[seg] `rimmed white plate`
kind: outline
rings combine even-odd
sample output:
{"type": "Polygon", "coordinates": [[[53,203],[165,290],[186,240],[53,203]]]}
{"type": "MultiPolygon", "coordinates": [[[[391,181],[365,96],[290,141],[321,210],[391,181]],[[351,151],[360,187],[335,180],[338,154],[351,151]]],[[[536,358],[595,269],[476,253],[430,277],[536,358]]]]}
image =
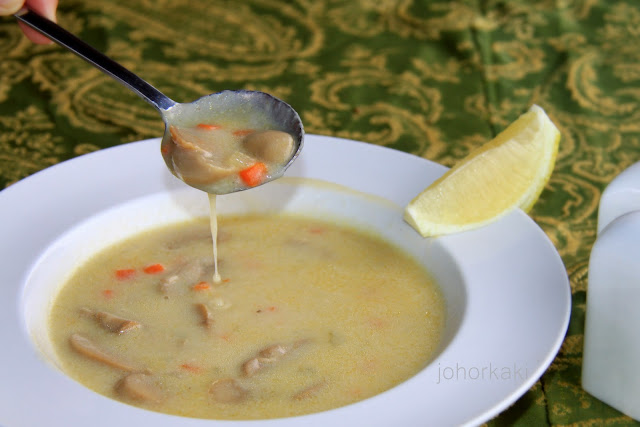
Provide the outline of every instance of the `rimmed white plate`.
{"type": "Polygon", "coordinates": [[[469,232],[433,239],[423,239],[402,221],[402,209],[410,199],[444,172],[446,168],[412,155],[364,143],[307,134],[304,150],[284,179],[262,187],[221,198],[218,204],[222,211],[282,209],[329,217],[343,217],[363,227],[373,228],[414,255],[432,271],[442,288],[448,303],[447,327],[442,345],[432,362],[416,376],[384,393],[358,403],[312,415],[263,421],[229,422],[176,417],[136,408],[97,394],[65,376],[58,368],[46,339],[46,309],[68,267],[110,240],[159,223],[207,213],[202,193],[189,189],[168,173],[159,153],[159,140],[142,141],[92,153],[44,170],[0,192],[0,343],[0,425],[7,427],[32,426],[207,426],[230,425],[303,426],[474,425],[494,417],[525,393],[549,366],[561,344],[568,325],[570,310],[570,289],[565,268],[549,239],[527,215],[518,211],[489,226],[469,232]]]}

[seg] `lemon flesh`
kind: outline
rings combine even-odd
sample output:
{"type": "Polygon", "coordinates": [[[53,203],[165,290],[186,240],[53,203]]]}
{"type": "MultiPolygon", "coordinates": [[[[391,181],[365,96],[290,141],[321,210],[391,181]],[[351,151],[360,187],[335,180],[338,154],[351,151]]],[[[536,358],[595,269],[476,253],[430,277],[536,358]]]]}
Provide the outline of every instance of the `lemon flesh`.
{"type": "Polygon", "coordinates": [[[517,208],[527,211],[534,205],[549,179],[554,167],[561,134],[542,108],[534,104],[530,109],[489,142],[473,151],[411,201],[405,208],[404,219],[424,237],[443,235],[473,229],[494,221],[517,208]]]}

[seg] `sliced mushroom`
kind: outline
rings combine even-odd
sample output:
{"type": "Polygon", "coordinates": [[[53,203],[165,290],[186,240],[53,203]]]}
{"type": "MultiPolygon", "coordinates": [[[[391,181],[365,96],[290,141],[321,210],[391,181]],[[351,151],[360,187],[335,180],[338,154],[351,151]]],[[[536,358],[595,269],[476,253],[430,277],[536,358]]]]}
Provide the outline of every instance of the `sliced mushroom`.
{"type": "Polygon", "coordinates": [[[76,333],[71,335],[69,341],[72,348],[73,349],[80,354],[103,364],[128,372],[140,371],[141,370],[126,362],[121,360],[104,350],[87,338],[79,334],[76,333]]]}
{"type": "Polygon", "coordinates": [[[170,126],[170,132],[175,146],[171,153],[174,169],[186,183],[205,185],[219,181],[255,163],[255,159],[234,148],[235,144],[231,141],[219,141],[218,138],[227,138],[231,135],[223,131],[213,134],[209,131],[193,128],[170,126]]]}
{"type": "Polygon", "coordinates": [[[232,378],[224,378],[213,382],[210,387],[209,391],[214,401],[221,403],[238,403],[247,399],[249,395],[249,391],[240,385],[238,381],[232,378]]]}
{"type": "Polygon", "coordinates": [[[200,259],[193,259],[181,264],[160,281],[159,286],[160,292],[166,295],[186,292],[186,286],[200,281],[208,272],[212,271],[213,265],[213,260],[208,258],[202,258],[200,259]]]}
{"type": "Polygon", "coordinates": [[[210,328],[213,324],[213,316],[207,305],[202,303],[194,304],[197,311],[201,318],[201,324],[207,328],[210,328]]]}
{"type": "Polygon", "coordinates": [[[245,149],[252,155],[261,160],[272,163],[284,163],[290,159],[294,146],[294,138],[288,133],[276,130],[268,130],[250,133],[243,141],[245,149]]]}
{"type": "Polygon", "coordinates": [[[115,390],[121,397],[141,402],[157,403],[163,400],[164,397],[155,380],[151,375],[143,373],[133,373],[124,377],[116,383],[115,390]]]}
{"type": "Polygon", "coordinates": [[[256,356],[248,360],[242,364],[241,369],[243,373],[246,377],[250,377],[260,372],[265,368],[275,364],[291,353],[310,341],[311,340],[299,340],[290,345],[276,344],[271,345],[259,351],[256,356]]]}
{"type": "Polygon", "coordinates": [[[178,283],[179,279],[179,275],[172,275],[164,279],[159,283],[158,288],[162,294],[167,295],[174,293],[173,291],[178,283]]]}
{"type": "Polygon", "coordinates": [[[266,361],[270,362],[274,362],[278,360],[284,356],[289,352],[291,348],[287,348],[280,344],[276,344],[265,348],[259,352],[259,357],[263,358],[266,361]]]}
{"type": "Polygon", "coordinates": [[[107,312],[101,311],[95,311],[85,308],[80,311],[85,315],[89,316],[96,320],[99,325],[106,330],[115,333],[122,334],[141,327],[139,322],[123,318],[107,312]]]}
{"type": "Polygon", "coordinates": [[[317,395],[320,391],[326,387],[326,382],[321,381],[303,389],[294,394],[292,397],[293,400],[305,400],[313,397],[317,395]]]}
{"type": "Polygon", "coordinates": [[[264,365],[260,358],[253,358],[243,363],[242,367],[242,371],[246,377],[250,377],[254,375],[263,369],[264,365]]]}

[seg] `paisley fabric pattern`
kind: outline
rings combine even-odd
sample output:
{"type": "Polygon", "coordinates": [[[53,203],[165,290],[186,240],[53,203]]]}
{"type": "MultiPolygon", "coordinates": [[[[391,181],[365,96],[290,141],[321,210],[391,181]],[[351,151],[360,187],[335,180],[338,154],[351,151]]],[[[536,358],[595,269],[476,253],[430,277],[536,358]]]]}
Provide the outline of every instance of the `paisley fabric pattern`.
{"type": "MultiPolygon", "coordinates": [[[[355,139],[406,151],[450,166],[497,133],[535,102],[544,108],[563,134],[555,171],[531,215],[550,237],[566,264],[573,295],[572,318],[564,344],[550,368],[532,389],[488,425],[629,425],[635,422],[586,393],[580,386],[581,363],[589,252],[596,236],[597,207],[601,193],[613,177],[640,158],[640,3],[634,0],[174,0],[61,0],[58,19],[63,25],[137,73],[177,101],[190,101],[201,95],[225,89],[247,88],[268,91],[292,104],[301,115],[307,132],[355,139]]],[[[103,74],[56,45],[36,46],[26,40],[11,17],[0,18],[0,189],[65,159],[114,145],[159,136],[164,127],[154,109],[103,74]]]]}

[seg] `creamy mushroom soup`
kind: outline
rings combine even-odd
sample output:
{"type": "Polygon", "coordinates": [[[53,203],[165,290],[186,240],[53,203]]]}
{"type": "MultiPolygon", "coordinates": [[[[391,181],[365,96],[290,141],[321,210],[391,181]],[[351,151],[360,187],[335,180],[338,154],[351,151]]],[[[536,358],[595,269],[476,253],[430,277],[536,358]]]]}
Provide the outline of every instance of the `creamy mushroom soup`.
{"type": "Polygon", "coordinates": [[[382,392],[411,377],[426,366],[437,347],[444,324],[445,306],[439,289],[421,265],[400,250],[373,235],[350,227],[302,217],[255,215],[219,217],[218,248],[221,282],[213,283],[212,242],[208,219],[173,225],[143,233],[98,253],[74,273],[55,299],[50,316],[50,334],[61,368],[76,380],[103,395],[155,411],[192,417],[220,419],[261,419],[306,414],[346,405],[382,392]]]}

